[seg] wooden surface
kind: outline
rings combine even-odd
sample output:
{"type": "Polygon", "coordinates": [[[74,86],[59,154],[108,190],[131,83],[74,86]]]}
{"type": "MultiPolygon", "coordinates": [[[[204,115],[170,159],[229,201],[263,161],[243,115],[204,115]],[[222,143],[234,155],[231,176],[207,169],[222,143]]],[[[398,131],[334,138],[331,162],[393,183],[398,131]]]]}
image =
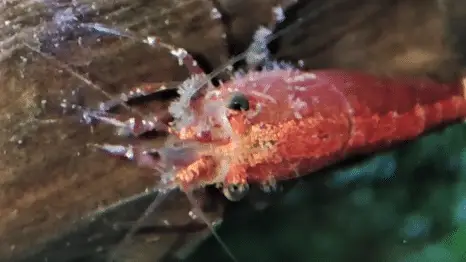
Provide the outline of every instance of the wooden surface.
{"type": "MultiPolygon", "coordinates": [[[[78,90],[86,105],[92,106],[104,96],[65,70],[59,69],[60,63],[65,63],[112,95],[144,82],[167,82],[183,80],[188,74],[166,52],[113,37],[101,37],[88,31],[69,26],[74,24],[66,19],[68,3],[64,0],[57,4],[52,1],[12,1],[0,4],[0,87],[0,124],[3,128],[0,132],[0,231],[0,260],[21,254],[38,252],[50,239],[56,238],[87,222],[89,213],[145,190],[156,184],[156,175],[90,149],[86,144],[115,140],[112,130],[102,127],[91,133],[89,127],[81,124],[75,114],[62,115],[59,106],[61,99],[70,99],[72,90],[78,90]],[[22,44],[30,45],[56,57],[61,62],[50,61],[22,44]],[[47,100],[46,107],[42,106],[41,100],[47,100]]],[[[456,77],[462,70],[463,52],[458,48],[465,38],[461,35],[463,16],[460,1],[426,1],[421,5],[416,1],[383,0],[379,1],[362,0],[352,1],[343,0],[321,1],[300,1],[297,7],[289,10],[289,17],[283,25],[293,24],[298,16],[306,20],[271,45],[278,58],[295,62],[301,58],[308,68],[336,67],[355,68],[382,74],[426,74],[446,80],[456,77]]],[[[223,20],[211,18],[212,2],[207,0],[173,1],[168,0],[146,1],[140,0],[102,1],[82,1],[83,6],[75,8],[82,22],[96,21],[137,31],[143,34],[155,33],[166,41],[185,48],[192,52],[212,69],[245,48],[258,23],[267,23],[271,17],[269,10],[276,1],[217,1],[224,13],[223,20]],[[95,2],[94,10],[85,2],[95,2]]],[[[157,211],[157,223],[166,220],[184,225],[190,221],[188,214],[190,204],[178,194],[157,211]]],[[[137,252],[137,261],[162,256],[176,240],[175,236],[159,237],[157,241],[141,244],[137,252]]],[[[124,214],[109,217],[106,226],[110,228],[113,223],[130,221],[139,217],[145,208],[142,201],[137,207],[125,210],[124,214]]],[[[164,108],[166,103],[154,102],[151,108],[157,110],[164,108]]],[[[116,243],[123,233],[119,232],[112,241],[116,243]]],[[[162,143],[160,138],[154,145],[162,143]]],[[[100,250],[96,243],[95,252],[100,250]]]]}

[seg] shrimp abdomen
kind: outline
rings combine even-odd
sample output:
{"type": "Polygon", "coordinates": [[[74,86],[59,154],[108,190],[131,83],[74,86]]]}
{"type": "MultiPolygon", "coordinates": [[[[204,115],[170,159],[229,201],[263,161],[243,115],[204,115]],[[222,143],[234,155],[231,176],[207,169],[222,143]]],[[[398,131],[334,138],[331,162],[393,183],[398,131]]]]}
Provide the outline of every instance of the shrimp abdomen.
{"type": "MultiPolygon", "coordinates": [[[[308,76],[313,73],[314,77],[299,77],[299,73],[294,72],[293,77],[300,80],[292,83],[308,87],[299,91],[290,91],[294,96],[303,100],[308,105],[299,112],[301,117],[284,121],[277,121],[268,127],[260,129],[260,133],[254,136],[262,136],[264,140],[269,137],[276,137],[276,147],[273,153],[274,157],[267,161],[253,165],[248,170],[250,182],[260,182],[266,178],[285,179],[295,177],[296,173],[305,174],[329,165],[350,155],[378,151],[398,142],[414,139],[426,131],[441,124],[466,117],[466,104],[463,87],[460,82],[444,84],[427,78],[385,78],[358,72],[335,70],[320,70],[322,71],[302,72],[308,76]]],[[[290,79],[290,73],[282,74],[290,79]]]]}
{"type": "Polygon", "coordinates": [[[434,127],[466,116],[466,101],[464,97],[464,89],[460,82],[446,83],[440,83],[428,78],[383,78],[361,73],[332,71],[323,72],[321,77],[325,77],[329,80],[348,102],[351,112],[350,116],[351,134],[345,151],[370,149],[375,150],[380,146],[394,142],[412,139],[434,127]]]}

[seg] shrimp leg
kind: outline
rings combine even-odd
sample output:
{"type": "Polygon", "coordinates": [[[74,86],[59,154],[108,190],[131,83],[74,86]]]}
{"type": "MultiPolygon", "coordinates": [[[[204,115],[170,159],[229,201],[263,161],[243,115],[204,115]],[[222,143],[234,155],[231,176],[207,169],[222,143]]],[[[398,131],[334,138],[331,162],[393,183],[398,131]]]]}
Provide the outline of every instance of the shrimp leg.
{"type": "Polygon", "coordinates": [[[141,147],[137,146],[129,145],[129,146],[106,144],[93,144],[89,145],[109,153],[111,155],[125,158],[129,160],[134,161],[141,167],[146,167],[157,170],[161,172],[165,172],[165,168],[161,165],[157,155],[153,152],[141,147]]]}
{"type": "Polygon", "coordinates": [[[84,121],[88,124],[92,124],[96,121],[112,125],[118,128],[117,134],[121,136],[132,136],[137,137],[145,133],[153,131],[162,132],[168,132],[169,128],[168,124],[170,117],[167,112],[158,116],[141,116],[136,114],[132,114],[122,119],[119,115],[108,113],[104,111],[88,111],[83,113],[83,117],[84,121]]]}
{"type": "MultiPolygon", "coordinates": [[[[137,145],[130,145],[126,146],[117,144],[90,144],[94,147],[104,151],[112,155],[122,157],[135,162],[140,166],[150,168],[158,171],[165,177],[172,179],[175,175],[171,174],[182,168],[186,167],[199,160],[200,156],[197,151],[188,145],[173,146],[169,146],[158,148],[149,148],[137,145]]],[[[166,183],[170,183],[170,181],[165,181],[166,183]]]]}
{"type": "Polygon", "coordinates": [[[95,121],[97,121],[115,126],[119,129],[117,133],[123,136],[127,136],[131,135],[136,137],[140,135],[151,131],[168,132],[168,122],[171,121],[171,117],[167,111],[165,110],[156,115],[143,115],[132,113],[124,118],[116,114],[113,114],[109,112],[121,105],[132,102],[138,99],[151,96],[168,90],[172,90],[175,88],[169,87],[163,83],[150,83],[130,89],[128,92],[120,94],[118,97],[100,103],[98,110],[83,110],[83,119],[86,124],[91,124],[95,121]]]}
{"type": "Polygon", "coordinates": [[[125,103],[130,103],[135,100],[154,95],[171,90],[176,90],[177,84],[179,83],[167,85],[166,83],[149,83],[131,88],[128,92],[121,93],[118,97],[100,103],[99,108],[101,111],[105,111],[107,112],[112,110],[116,108],[116,107],[125,103]]]}

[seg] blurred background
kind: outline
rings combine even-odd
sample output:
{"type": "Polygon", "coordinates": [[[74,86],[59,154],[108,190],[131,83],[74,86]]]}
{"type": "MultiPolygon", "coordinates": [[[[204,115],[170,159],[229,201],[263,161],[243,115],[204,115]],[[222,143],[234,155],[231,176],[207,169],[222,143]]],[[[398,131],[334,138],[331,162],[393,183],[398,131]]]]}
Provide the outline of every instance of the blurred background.
{"type": "MultiPolygon", "coordinates": [[[[143,35],[156,34],[165,41],[187,49],[210,72],[247,48],[258,25],[267,24],[273,19],[272,8],[282,2],[273,0],[142,0],[94,1],[8,0],[0,4],[0,131],[0,261],[104,261],[156,196],[147,191],[157,183],[156,176],[129,163],[91,150],[86,144],[116,141],[113,131],[106,127],[91,128],[80,123],[78,113],[65,111],[59,106],[65,100],[91,107],[105,98],[102,91],[113,95],[146,82],[159,82],[172,86],[189,76],[167,52],[86,27],[85,23],[102,23],[118,30],[128,29],[143,35]]],[[[216,206],[206,211],[209,218],[222,223],[217,227],[219,234],[239,261],[466,261],[466,154],[466,128],[462,122],[431,132],[423,137],[390,150],[352,159],[293,181],[282,183],[278,192],[267,194],[255,190],[245,199],[236,203],[227,202],[214,188],[206,195],[216,206]]],[[[295,64],[304,63],[305,68],[351,68],[382,75],[404,75],[427,76],[443,81],[451,81],[462,75],[465,63],[466,4],[459,0],[403,0],[304,0],[290,6],[277,30],[293,26],[269,45],[274,58],[295,64]]],[[[194,220],[188,215],[191,205],[182,193],[173,195],[149,217],[129,243],[119,247],[116,261],[231,261],[226,253],[201,222],[194,220]]],[[[158,95],[154,101],[138,108],[144,111],[164,109],[174,95],[169,91],[158,95]]],[[[163,138],[151,140],[155,145],[163,142],[163,138]]]]}

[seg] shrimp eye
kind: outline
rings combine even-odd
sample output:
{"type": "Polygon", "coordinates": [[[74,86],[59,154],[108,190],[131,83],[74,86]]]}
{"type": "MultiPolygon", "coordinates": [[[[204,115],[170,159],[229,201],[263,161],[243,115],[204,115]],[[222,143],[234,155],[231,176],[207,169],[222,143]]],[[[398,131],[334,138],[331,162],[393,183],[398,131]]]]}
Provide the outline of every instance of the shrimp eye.
{"type": "Polygon", "coordinates": [[[232,110],[239,111],[245,111],[249,110],[250,107],[248,99],[245,95],[239,92],[235,92],[237,93],[233,93],[227,105],[228,108],[232,110]]]}

